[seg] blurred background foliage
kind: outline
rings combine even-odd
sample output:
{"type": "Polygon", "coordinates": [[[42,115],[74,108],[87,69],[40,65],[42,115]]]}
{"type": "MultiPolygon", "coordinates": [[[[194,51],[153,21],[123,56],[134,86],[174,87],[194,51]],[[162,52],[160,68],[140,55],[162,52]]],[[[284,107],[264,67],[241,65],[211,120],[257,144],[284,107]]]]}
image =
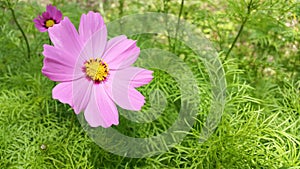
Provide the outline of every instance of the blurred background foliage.
{"type": "MultiPolygon", "coordinates": [[[[23,0],[18,1],[0,0],[1,7],[0,16],[0,149],[0,168],[206,168],[242,168],[270,168],[293,169],[300,168],[300,56],[299,47],[300,35],[299,30],[300,4],[298,0],[189,0],[55,0],[49,1],[23,0]],[[127,15],[148,12],[161,12],[175,15],[195,25],[214,46],[217,50],[220,58],[223,62],[227,81],[227,103],[223,117],[215,133],[204,144],[198,142],[205,114],[209,109],[209,96],[201,102],[197,122],[183,142],[164,154],[148,158],[132,159],[118,156],[105,151],[96,145],[88,136],[77,121],[76,117],[70,108],[52,99],[51,94],[53,83],[41,74],[43,44],[49,43],[48,35],[37,31],[32,21],[37,15],[42,13],[48,3],[52,3],[62,11],[64,16],[68,16],[75,26],[78,27],[81,14],[91,10],[100,12],[103,16],[106,23],[127,15]],[[19,22],[27,36],[31,51],[30,59],[27,58],[25,42],[10,12],[9,7],[13,8],[19,22]]],[[[161,123],[169,124],[175,117],[168,119],[168,115],[176,113],[176,95],[179,91],[177,87],[172,85],[174,80],[163,72],[156,71],[154,81],[139,90],[146,95],[152,90],[151,86],[161,86],[167,95],[175,94],[167,98],[175,105],[169,105],[170,114],[166,113],[159,121],[148,126],[141,126],[128,122],[121,117],[121,125],[115,128],[129,135],[144,137],[153,132],[159,133],[165,129],[161,123]]],[[[142,35],[131,38],[137,39],[139,45],[142,49],[155,46],[166,49],[176,48],[173,52],[186,62],[197,76],[202,93],[209,93],[208,77],[200,60],[178,40],[162,38],[160,42],[153,45],[153,37],[148,35],[142,35]]]]}

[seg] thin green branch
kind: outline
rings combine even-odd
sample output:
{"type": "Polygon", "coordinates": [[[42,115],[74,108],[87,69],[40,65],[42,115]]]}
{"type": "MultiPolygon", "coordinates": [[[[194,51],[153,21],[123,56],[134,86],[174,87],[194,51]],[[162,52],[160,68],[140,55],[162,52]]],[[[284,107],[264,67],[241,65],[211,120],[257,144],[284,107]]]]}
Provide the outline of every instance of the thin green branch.
{"type": "Polygon", "coordinates": [[[18,28],[21,32],[26,44],[27,50],[27,56],[29,60],[30,58],[30,49],[29,45],[28,40],[25,33],[24,32],[22,28],[17,20],[16,16],[15,15],[14,9],[11,7],[9,7],[10,12],[11,11],[13,18],[13,19],[16,24],[18,28]]]}
{"type": "MultiPolygon", "coordinates": [[[[122,18],[123,17],[124,9],[123,11],[125,0],[119,0],[119,18],[122,18]]],[[[120,31],[123,32],[123,24],[121,19],[119,23],[120,25],[120,31]]]]}
{"type": "Polygon", "coordinates": [[[51,40],[49,36],[49,45],[53,45],[51,40]]]}
{"type": "Polygon", "coordinates": [[[182,13],[184,5],[184,0],[181,0],[181,4],[179,13],[177,23],[175,35],[175,41],[173,45],[173,52],[175,52],[177,40],[178,33],[180,22],[180,20],[182,13]]]}
{"type": "Polygon", "coordinates": [[[236,36],[233,42],[232,43],[230,48],[227,52],[224,60],[227,60],[228,57],[235,45],[243,30],[244,26],[246,23],[248,19],[248,17],[246,17],[242,23],[242,25],[241,25],[237,35],[236,36]]]}
{"type": "Polygon", "coordinates": [[[124,12],[123,10],[124,6],[124,4],[125,0],[119,0],[119,17],[122,17],[124,12]]]}
{"type": "Polygon", "coordinates": [[[243,29],[249,18],[249,16],[251,12],[252,0],[251,0],[248,5],[247,8],[247,16],[244,18],[242,23],[236,36],[234,40],[231,45],[230,49],[227,52],[225,56],[225,59],[223,60],[227,60],[227,59],[235,45],[243,30],[243,29]]]}
{"type": "Polygon", "coordinates": [[[171,42],[170,31],[168,23],[169,21],[168,15],[167,17],[169,11],[169,7],[168,4],[169,0],[163,0],[163,11],[166,15],[165,20],[166,24],[167,32],[168,43],[169,51],[171,51],[171,44],[172,46],[171,42]]]}

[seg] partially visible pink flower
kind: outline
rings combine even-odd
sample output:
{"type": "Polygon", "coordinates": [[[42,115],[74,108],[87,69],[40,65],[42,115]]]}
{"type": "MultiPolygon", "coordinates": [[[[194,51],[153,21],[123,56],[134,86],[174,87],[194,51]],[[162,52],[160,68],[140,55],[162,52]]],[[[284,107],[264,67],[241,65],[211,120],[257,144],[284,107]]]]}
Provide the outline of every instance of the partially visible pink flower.
{"type": "Polygon", "coordinates": [[[44,12],[32,21],[35,23],[35,27],[41,32],[46,32],[48,29],[56,24],[60,23],[62,19],[62,15],[61,11],[59,11],[56,7],[49,4],[46,8],[46,12],[44,12]]]}
{"type": "Polygon", "coordinates": [[[49,29],[49,35],[54,46],[44,45],[44,65],[41,72],[50,79],[61,83],[55,86],[52,92],[53,98],[59,100],[60,102],[69,104],[74,110],[77,115],[83,111],[86,120],[90,126],[95,127],[101,126],[106,128],[119,123],[119,118],[116,104],[125,109],[137,111],[141,109],[145,102],[144,96],[139,92],[135,88],[148,84],[153,78],[152,71],[132,66],[140,54],[140,50],[135,41],[129,39],[123,35],[115,37],[107,41],[107,30],[103,20],[99,13],[90,12],[86,15],[82,14],[78,31],[66,16],[57,26],[49,29]]]}

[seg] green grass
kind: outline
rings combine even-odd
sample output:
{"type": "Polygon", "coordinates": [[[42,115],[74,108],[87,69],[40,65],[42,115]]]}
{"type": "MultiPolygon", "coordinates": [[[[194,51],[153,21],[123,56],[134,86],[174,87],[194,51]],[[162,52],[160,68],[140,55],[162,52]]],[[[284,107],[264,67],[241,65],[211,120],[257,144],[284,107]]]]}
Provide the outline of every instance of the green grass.
{"type": "MultiPolygon", "coordinates": [[[[83,129],[76,116],[71,108],[52,99],[51,93],[54,83],[41,74],[42,62],[42,45],[49,42],[47,33],[41,33],[36,30],[32,21],[35,16],[43,11],[45,7],[33,1],[17,3],[14,8],[19,20],[30,42],[31,54],[31,59],[27,59],[25,43],[8,10],[2,7],[0,11],[0,85],[0,168],[186,168],[209,168],[230,169],[263,168],[300,169],[300,163],[300,43],[299,23],[300,11],[299,1],[253,1],[250,14],[247,14],[247,3],[236,1],[211,0],[206,2],[190,1],[185,0],[182,17],[197,26],[214,45],[218,51],[226,73],[227,89],[226,107],[221,121],[216,130],[206,142],[199,143],[200,135],[203,124],[211,104],[209,78],[201,60],[189,49],[177,40],[175,53],[189,66],[196,77],[200,93],[201,101],[196,122],[191,130],[182,142],[164,153],[151,157],[137,159],[124,157],[112,154],[99,147],[88,135],[83,129]],[[242,31],[226,60],[226,55],[240,28],[241,22],[248,18],[242,31]],[[291,27],[285,25],[297,19],[297,24],[291,27]],[[41,145],[46,145],[46,149],[41,149],[41,145]]],[[[155,69],[155,78],[150,84],[139,89],[147,98],[145,109],[149,108],[149,95],[156,87],[163,91],[168,103],[167,107],[160,118],[152,123],[138,124],[120,116],[120,125],[113,128],[129,136],[144,137],[160,134],[172,124],[178,112],[178,103],[180,92],[177,84],[172,77],[165,72],[155,69]]],[[[160,0],[142,1],[125,1],[121,10],[119,1],[110,1],[99,6],[100,1],[83,1],[80,6],[73,1],[53,1],[77,27],[82,12],[93,10],[101,11],[106,22],[113,21],[121,16],[149,11],[156,12],[166,12],[178,15],[181,3],[174,1],[160,0]]],[[[138,45],[143,49],[154,47],[169,50],[169,45],[173,46],[176,40],[146,35],[131,37],[138,40],[138,45]]]]}

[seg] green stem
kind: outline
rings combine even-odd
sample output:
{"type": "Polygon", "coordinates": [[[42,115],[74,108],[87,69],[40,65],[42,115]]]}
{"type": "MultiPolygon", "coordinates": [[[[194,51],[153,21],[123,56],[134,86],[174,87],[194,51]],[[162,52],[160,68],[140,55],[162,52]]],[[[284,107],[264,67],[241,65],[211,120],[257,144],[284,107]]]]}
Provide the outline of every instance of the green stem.
{"type": "Polygon", "coordinates": [[[21,32],[26,44],[27,50],[27,55],[29,60],[30,58],[30,49],[29,45],[28,40],[25,33],[24,32],[22,28],[18,22],[16,17],[15,14],[15,13],[12,7],[9,7],[10,10],[12,14],[14,20],[18,28],[21,32]]]}
{"type": "Polygon", "coordinates": [[[52,45],[52,42],[49,36],[49,45],[52,45]]]}
{"type": "Polygon", "coordinates": [[[231,45],[230,49],[228,50],[225,56],[225,59],[223,60],[227,60],[228,57],[235,45],[242,32],[245,25],[248,20],[249,16],[251,12],[252,0],[251,0],[248,5],[247,8],[247,14],[246,19],[245,17],[239,29],[238,33],[235,38],[231,45]]]}
{"type": "Polygon", "coordinates": [[[175,35],[175,41],[173,45],[173,52],[175,52],[177,40],[177,36],[180,23],[180,18],[182,14],[184,4],[184,0],[181,0],[181,4],[179,13],[177,23],[175,35]]]}
{"type": "Polygon", "coordinates": [[[119,6],[120,4],[119,9],[119,17],[122,17],[123,15],[124,10],[123,12],[124,4],[125,0],[119,0],[119,6]]]}
{"type": "MultiPolygon", "coordinates": [[[[124,11],[123,12],[124,4],[125,0],[119,0],[119,17],[120,19],[123,15],[124,11]]],[[[120,31],[123,32],[122,20],[120,20],[120,31]]]]}
{"type": "Polygon", "coordinates": [[[163,0],[163,13],[165,13],[166,15],[165,20],[166,24],[167,32],[168,43],[169,51],[171,51],[171,44],[172,46],[171,42],[170,31],[168,23],[169,21],[167,14],[168,16],[169,7],[168,4],[169,0],[163,0]]]}
{"type": "Polygon", "coordinates": [[[227,60],[228,57],[235,45],[237,41],[243,30],[245,23],[246,25],[247,19],[247,17],[242,23],[242,25],[241,25],[237,35],[236,36],[233,42],[232,43],[230,48],[227,52],[224,60],[227,60]]]}

